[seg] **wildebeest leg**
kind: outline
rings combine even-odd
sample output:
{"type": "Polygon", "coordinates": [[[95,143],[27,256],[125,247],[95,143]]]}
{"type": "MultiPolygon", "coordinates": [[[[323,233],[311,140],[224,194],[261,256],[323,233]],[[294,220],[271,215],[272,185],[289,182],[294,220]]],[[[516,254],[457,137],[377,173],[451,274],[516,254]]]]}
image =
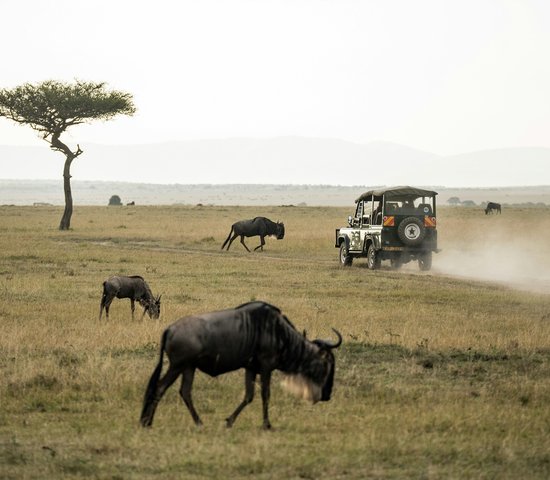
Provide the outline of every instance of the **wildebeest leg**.
{"type": "Polygon", "coordinates": [[[180,394],[190,413],[196,425],[199,426],[203,424],[193,405],[192,398],[191,394],[195,371],[195,368],[188,368],[183,371],[182,376],[182,382],[180,390],[180,394]]]}
{"type": "Polygon", "coordinates": [[[259,249],[261,249],[261,251],[263,251],[263,247],[265,244],[264,236],[262,235],[260,236],[261,242],[259,246],[258,246],[254,249],[255,251],[259,249]]]}
{"type": "Polygon", "coordinates": [[[268,407],[270,395],[270,389],[271,371],[261,373],[261,390],[263,413],[263,429],[270,429],[271,425],[268,416],[268,407]]]}
{"type": "Polygon", "coordinates": [[[105,308],[106,310],[107,320],[108,318],[108,306],[110,305],[110,301],[108,301],[108,299],[107,295],[103,294],[101,300],[100,305],[100,309],[99,320],[101,320],[102,316],[103,309],[105,308]]]}
{"type": "Polygon", "coordinates": [[[227,247],[227,251],[228,251],[232,243],[239,235],[236,232],[231,238],[227,247]]]}
{"type": "Polygon", "coordinates": [[[131,306],[132,320],[134,320],[135,303],[134,299],[132,298],[130,298],[131,306]]]}
{"type": "MultiPolygon", "coordinates": [[[[144,309],[140,320],[143,321],[143,319],[148,309],[148,305],[144,306],[144,309]]],[[[144,304],[139,303],[142,305],[144,304]]]]}
{"type": "MultiPolygon", "coordinates": [[[[109,312],[110,306],[114,298],[115,297],[110,297],[105,300],[104,304],[106,315],[106,319],[109,320],[109,312]]],[[[101,318],[101,310],[100,312],[100,320],[101,318]]],[[[102,300],[103,302],[103,299],[102,300]]]]}
{"type": "MultiPolygon", "coordinates": [[[[234,229],[233,226],[232,227],[228,236],[222,245],[221,249],[223,250],[225,246],[229,241],[234,229]]],[[[228,248],[229,250],[229,247],[228,248]]]]}
{"type": "Polygon", "coordinates": [[[245,248],[248,252],[250,252],[249,248],[246,245],[244,241],[244,235],[241,235],[241,239],[240,241],[241,243],[245,248]]]}
{"type": "Polygon", "coordinates": [[[158,404],[162,397],[166,391],[175,381],[181,372],[181,370],[170,367],[167,372],[159,382],[155,393],[153,401],[147,406],[147,409],[142,416],[142,425],[147,427],[152,425],[154,415],[158,404]]]}
{"type": "Polygon", "coordinates": [[[245,396],[243,400],[236,409],[226,420],[226,425],[229,429],[231,427],[242,410],[250,403],[251,403],[254,397],[254,386],[256,374],[250,370],[246,369],[245,374],[245,396]]]}

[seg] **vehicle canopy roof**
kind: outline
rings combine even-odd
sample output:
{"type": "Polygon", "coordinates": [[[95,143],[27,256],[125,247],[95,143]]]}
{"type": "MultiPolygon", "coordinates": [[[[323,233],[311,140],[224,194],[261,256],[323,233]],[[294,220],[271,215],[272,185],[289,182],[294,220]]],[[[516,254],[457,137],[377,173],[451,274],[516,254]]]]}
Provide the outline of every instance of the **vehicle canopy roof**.
{"type": "Polygon", "coordinates": [[[404,195],[427,196],[433,196],[437,195],[437,192],[418,188],[409,186],[399,186],[395,187],[391,187],[378,189],[374,190],[370,190],[364,193],[359,197],[355,201],[355,203],[365,200],[370,199],[373,195],[377,197],[385,195],[386,198],[392,198],[399,197],[404,195]]]}

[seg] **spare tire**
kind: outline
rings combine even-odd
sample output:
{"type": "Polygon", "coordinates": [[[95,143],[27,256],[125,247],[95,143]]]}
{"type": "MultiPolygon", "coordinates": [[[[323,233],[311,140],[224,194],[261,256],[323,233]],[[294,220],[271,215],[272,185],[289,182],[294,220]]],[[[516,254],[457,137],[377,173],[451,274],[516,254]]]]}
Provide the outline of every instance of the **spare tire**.
{"type": "Polygon", "coordinates": [[[423,224],[422,220],[416,217],[407,217],[401,221],[398,227],[398,235],[401,241],[406,245],[411,246],[415,246],[421,244],[424,239],[426,235],[426,230],[423,224]]]}

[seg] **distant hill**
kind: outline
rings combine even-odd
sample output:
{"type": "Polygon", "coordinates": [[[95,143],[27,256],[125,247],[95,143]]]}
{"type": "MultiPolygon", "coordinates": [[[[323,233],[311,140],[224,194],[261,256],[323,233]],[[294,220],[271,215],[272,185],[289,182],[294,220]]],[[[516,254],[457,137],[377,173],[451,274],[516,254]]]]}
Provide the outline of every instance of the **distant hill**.
{"type": "MultiPolygon", "coordinates": [[[[452,156],[441,156],[395,144],[382,142],[360,144],[334,139],[291,137],[278,137],[263,139],[224,139],[123,146],[81,145],[85,153],[74,162],[72,172],[74,179],[152,183],[207,184],[273,184],[344,185],[443,185],[447,187],[480,187],[550,184],[550,148],[515,148],[476,152],[452,156]]],[[[23,179],[52,179],[61,177],[63,156],[52,151],[45,145],[36,147],[0,146],[0,178],[23,179]]]]}

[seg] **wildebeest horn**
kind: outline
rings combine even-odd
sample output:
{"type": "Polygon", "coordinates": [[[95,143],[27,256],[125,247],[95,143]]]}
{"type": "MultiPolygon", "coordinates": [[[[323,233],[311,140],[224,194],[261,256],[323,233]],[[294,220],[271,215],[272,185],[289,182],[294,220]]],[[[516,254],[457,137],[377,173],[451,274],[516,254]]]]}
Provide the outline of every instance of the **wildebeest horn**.
{"type": "Polygon", "coordinates": [[[333,327],[331,327],[333,332],[335,333],[338,338],[338,341],[335,343],[331,343],[330,348],[338,348],[341,344],[342,346],[342,335],[340,335],[340,332],[333,327]]]}
{"type": "Polygon", "coordinates": [[[338,348],[341,344],[342,346],[342,336],[339,331],[334,328],[331,327],[333,332],[337,335],[338,339],[335,343],[329,340],[314,340],[317,342],[328,348],[338,348]]]}

